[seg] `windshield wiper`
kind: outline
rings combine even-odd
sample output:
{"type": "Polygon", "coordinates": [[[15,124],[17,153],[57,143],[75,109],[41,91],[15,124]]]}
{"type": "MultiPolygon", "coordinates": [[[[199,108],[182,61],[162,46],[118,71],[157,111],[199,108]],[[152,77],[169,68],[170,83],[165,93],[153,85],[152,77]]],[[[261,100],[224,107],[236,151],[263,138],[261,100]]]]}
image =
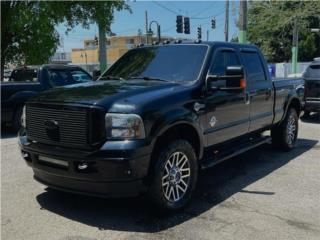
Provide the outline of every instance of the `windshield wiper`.
{"type": "Polygon", "coordinates": [[[126,80],[121,77],[108,75],[109,76],[103,76],[98,79],[100,80],[104,80],[102,79],[109,80],[126,80]]]}
{"type": "Polygon", "coordinates": [[[157,78],[157,77],[141,76],[134,76],[129,78],[130,79],[138,79],[149,80],[162,81],[169,82],[173,82],[173,81],[165,79],[157,78]]]}

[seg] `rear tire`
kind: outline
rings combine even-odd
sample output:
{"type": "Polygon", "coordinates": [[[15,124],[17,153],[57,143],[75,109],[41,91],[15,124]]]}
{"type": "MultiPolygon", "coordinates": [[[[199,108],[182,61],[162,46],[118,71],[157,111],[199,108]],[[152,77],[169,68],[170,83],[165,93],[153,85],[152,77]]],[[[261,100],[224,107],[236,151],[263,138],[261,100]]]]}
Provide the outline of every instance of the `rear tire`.
{"type": "Polygon", "coordinates": [[[280,125],[277,126],[272,128],[271,132],[272,142],[273,146],[277,148],[282,150],[287,151],[291,150],[295,145],[297,139],[298,133],[298,121],[299,119],[296,110],[292,108],[290,108],[287,113],[284,120],[282,121],[280,125]]]}
{"type": "Polygon", "coordinates": [[[186,206],[190,200],[196,186],[198,171],[198,164],[194,148],[188,141],[180,139],[172,142],[162,148],[156,158],[152,174],[152,179],[149,190],[149,195],[159,208],[160,210],[169,211],[173,211],[178,210],[186,206]]]}

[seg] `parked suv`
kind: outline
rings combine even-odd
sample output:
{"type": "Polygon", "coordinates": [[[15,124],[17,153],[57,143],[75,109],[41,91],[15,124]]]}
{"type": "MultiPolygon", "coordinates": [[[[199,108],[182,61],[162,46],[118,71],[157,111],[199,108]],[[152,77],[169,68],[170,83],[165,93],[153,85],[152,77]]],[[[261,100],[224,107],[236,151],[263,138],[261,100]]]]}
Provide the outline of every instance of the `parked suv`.
{"type": "Polygon", "coordinates": [[[306,70],[303,75],[303,77],[305,80],[305,99],[304,114],[306,117],[310,115],[310,112],[320,112],[320,58],[318,58],[310,64],[306,70]]]}
{"type": "Polygon", "coordinates": [[[195,188],[200,169],[207,168],[238,154],[272,140],[273,146],[286,150],[292,149],[295,145],[298,133],[298,119],[301,109],[301,104],[295,87],[304,83],[302,79],[272,81],[269,76],[266,63],[260,51],[256,46],[227,43],[197,41],[140,47],[130,50],[101,75],[98,81],[64,87],[47,91],[28,101],[23,116],[23,128],[20,132],[20,145],[23,158],[32,169],[36,180],[50,187],[65,191],[83,194],[113,197],[135,196],[145,190],[159,207],[169,210],[176,210],[185,206],[190,200],[195,188]],[[260,134],[267,130],[271,130],[271,138],[260,134]]]}

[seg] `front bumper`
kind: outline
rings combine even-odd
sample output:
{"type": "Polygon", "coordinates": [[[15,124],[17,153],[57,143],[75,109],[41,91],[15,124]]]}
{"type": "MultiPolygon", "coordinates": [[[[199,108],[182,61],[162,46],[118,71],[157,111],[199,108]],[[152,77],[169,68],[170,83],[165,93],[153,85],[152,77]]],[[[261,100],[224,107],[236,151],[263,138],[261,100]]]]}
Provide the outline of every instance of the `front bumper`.
{"type": "Polygon", "coordinates": [[[29,141],[26,136],[20,134],[19,139],[19,143],[22,155],[25,161],[33,170],[35,179],[43,184],[53,188],[65,191],[88,195],[94,195],[106,197],[126,197],[138,195],[145,188],[143,181],[148,172],[151,153],[151,147],[144,140],[124,141],[108,141],[97,150],[91,152],[67,148],[48,145],[29,141]],[[41,161],[43,158],[58,160],[54,162],[41,161]],[[84,164],[87,166],[85,169],[81,168],[84,164]]]}
{"type": "Polygon", "coordinates": [[[313,101],[309,100],[306,100],[305,103],[304,109],[309,112],[320,112],[320,99],[319,101],[311,100],[313,101]]]}

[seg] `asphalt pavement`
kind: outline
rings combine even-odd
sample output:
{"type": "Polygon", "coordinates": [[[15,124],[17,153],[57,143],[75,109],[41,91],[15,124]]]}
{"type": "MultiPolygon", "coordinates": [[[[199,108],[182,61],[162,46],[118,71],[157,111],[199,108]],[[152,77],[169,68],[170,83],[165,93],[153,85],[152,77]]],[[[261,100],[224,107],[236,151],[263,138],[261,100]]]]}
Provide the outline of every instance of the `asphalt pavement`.
{"type": "Polygon", "coordinates": [[[8,240],[91,240],[104,239],[108,240],[135,239],[237,239],[242,240],[259,239],[320,239],[320,115],[314,115],[300,122],[299,140],[296,148],[290,152],[277,151],[267,144],[231,159],[213,168],[201,172],[196,193],[191,203],[184,211],[170,215],[160,215],[155,213],[153,205],[144,197],[125,199],[102,199],[76,195],[50,190],[33,180],[32,171],[24,162],[20,156],[15,135],[6,129],[2,129],[1,144],[1,239],[8,240]]]}

